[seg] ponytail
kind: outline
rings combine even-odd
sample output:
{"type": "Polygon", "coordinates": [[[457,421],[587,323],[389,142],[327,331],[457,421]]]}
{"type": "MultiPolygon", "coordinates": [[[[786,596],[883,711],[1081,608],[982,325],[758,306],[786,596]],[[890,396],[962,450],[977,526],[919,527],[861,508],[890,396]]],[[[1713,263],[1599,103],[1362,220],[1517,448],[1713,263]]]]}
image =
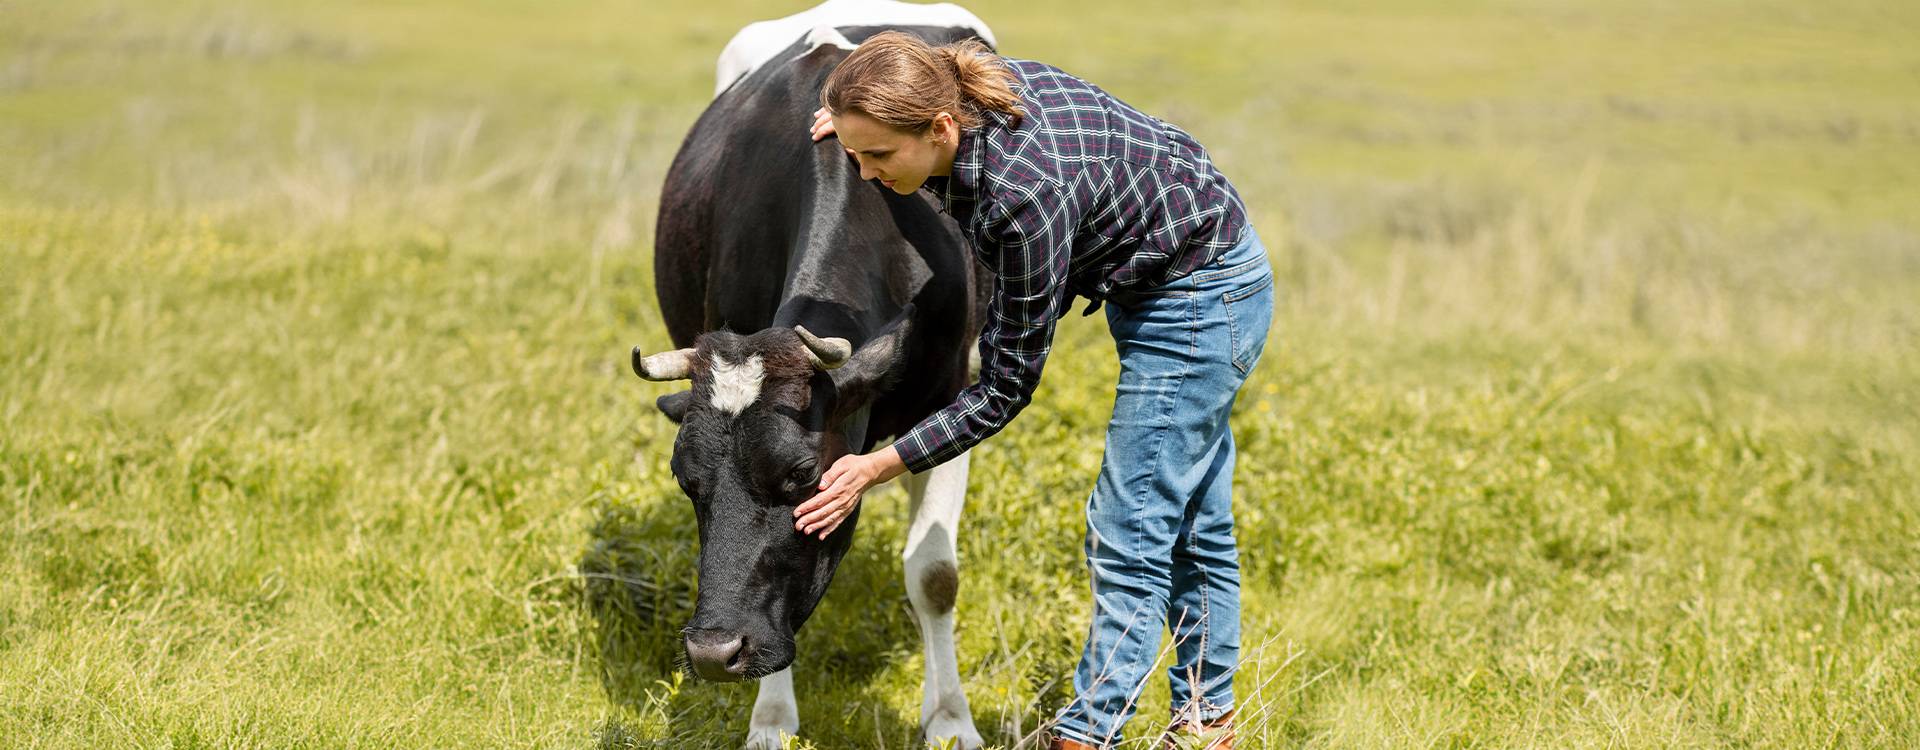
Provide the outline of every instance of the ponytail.
{"type": "Polygon", "coordinates": [[[971,38],[933,49],[935,54],[946,61],[952,68],[961,101],[974,111],[969,113],[976,121],[975,125],[963,123],[963,127],[976,127],[979,113],[986,111],[996,111],[1009,115],[1017,122],[1023,115],[1018,96],[1012,89],[1014,76],[1003,61],[978,40],[971,38]]]}

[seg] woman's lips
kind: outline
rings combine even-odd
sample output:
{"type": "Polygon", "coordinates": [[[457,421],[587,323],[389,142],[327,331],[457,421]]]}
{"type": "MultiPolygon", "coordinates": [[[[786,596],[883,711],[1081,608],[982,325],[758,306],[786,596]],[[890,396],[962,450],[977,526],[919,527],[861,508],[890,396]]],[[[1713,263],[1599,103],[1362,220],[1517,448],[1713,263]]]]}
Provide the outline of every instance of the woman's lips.
{"type": "Polygon", "coordinates": [[[894,180],[882,180],[883,185],[890,188],[893,187],[896,181],[894,180]]]}

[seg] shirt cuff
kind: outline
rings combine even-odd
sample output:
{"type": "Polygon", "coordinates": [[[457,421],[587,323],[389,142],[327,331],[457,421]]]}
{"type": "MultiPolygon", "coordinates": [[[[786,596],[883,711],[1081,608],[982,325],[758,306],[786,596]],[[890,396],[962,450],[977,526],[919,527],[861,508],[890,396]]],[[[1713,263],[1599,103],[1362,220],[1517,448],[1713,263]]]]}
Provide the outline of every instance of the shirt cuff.
{"type": "Polygon", "coordinates": [[[911,429],[895,441],[893,446],[908,470],[916,475],[931,469],[944,462],[936,458],[937,450],[926,445],[923,434],[926,430],[924,425],[911,429]]]}

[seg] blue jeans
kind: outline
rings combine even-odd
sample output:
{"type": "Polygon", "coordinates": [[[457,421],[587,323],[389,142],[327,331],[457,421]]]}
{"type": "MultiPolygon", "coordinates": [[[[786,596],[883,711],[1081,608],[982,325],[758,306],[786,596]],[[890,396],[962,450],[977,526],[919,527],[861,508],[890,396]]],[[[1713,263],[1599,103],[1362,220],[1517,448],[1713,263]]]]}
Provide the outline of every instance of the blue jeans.
{"type": "Polygon", "coordinates": [[[1233,708],[1232,682],[1240,649],[1239,569],[1231,506],[1235,445],[1227,420],[1238,391],[1263,352],[1273,311],[1272,271],[1264,247],[1250,226],[1243,241],[1206,267],[1160,287],[1111,297],[1105,309],[1120,360],[1120,373],[1101,471],[1088,502],[1086,549],[1091,574],[1094,606],[1089,637],[1073,679],[1077,697],[1056,716],[1054,733],[1101,747],[1117,742],[1158,654],[1163,626],[1173,633],[1175,658],[1168,674],[1175,715],[1209,722],[1233,708]]]}

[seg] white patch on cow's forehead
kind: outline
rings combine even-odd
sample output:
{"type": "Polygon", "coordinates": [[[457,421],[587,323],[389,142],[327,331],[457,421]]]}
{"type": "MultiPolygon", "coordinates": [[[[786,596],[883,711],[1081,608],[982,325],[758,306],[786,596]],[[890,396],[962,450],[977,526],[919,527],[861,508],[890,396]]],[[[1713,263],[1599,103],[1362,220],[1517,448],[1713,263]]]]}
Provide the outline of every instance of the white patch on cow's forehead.
{"type": "Polygon", "coordinates": [[[730,362],[718,354],[712,356],[711,372],[713,376],[711,402],[714,407],[729,414],[737,415],[757,399],[761,391],[764,376],[763,361],[759,355],[749,356],[743,363],[730,362]]]}

